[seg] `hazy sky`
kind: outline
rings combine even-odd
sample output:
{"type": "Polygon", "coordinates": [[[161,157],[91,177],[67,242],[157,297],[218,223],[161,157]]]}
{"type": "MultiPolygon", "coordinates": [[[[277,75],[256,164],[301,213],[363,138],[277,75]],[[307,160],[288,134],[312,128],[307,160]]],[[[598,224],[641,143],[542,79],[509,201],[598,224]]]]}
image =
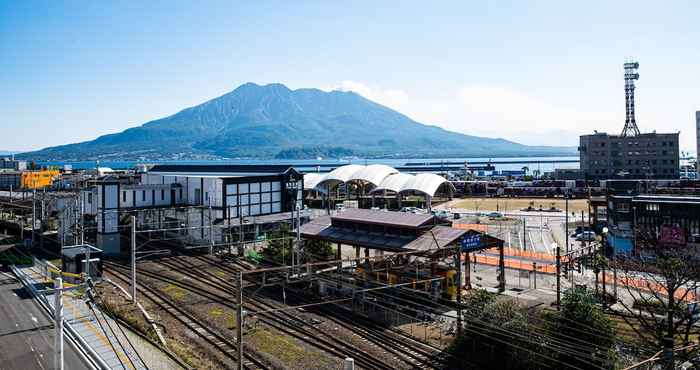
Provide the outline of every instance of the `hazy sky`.
{"type": "Polygon", "coordinates": [[[429,2],[425,1],[312,2],[106,1],[73,2],[43,1],[0,1],[0,150],[25,150],[86,140],[171,114],[220,95],[248,81],[259,83],[281,82],[293,88],[308,87],[349,89],[396,109],[422,122],[469,134],[506,138],[530,144],[551,145],[577,145],[579,134],[596,130],[619,133],[624,123],[623,61],[629,56],[639,59],[641,76],[637,90],[638,123],[641,131],[681,131],[681,149],[695,151],[694,111],[700,109],[700,1],[607,1],[596,2],[482,1],[429,2]]]}

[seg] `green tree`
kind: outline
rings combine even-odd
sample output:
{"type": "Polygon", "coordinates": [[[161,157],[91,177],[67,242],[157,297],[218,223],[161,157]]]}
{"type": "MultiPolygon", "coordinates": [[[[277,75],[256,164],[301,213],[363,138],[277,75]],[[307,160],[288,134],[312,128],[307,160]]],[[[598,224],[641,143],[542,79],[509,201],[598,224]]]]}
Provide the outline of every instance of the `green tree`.
{"type": "Polygon", "coordinates": [[[617,358],[615,349],[616,341],[613,323],[603,311],[597,305],[598,301],[594,293],[584,288],[577,288],[566,292],[561,301],[561,310],[551,316],[549,323],[551,331],[560,343],[565,343],[572,347],[564,351],[560,351],[559,359],[564,362],[574,364],[581,369],[592,368],[615,368],[617,358]],[[581,351],[591,355],[590,360],[579,355],[581,351]]]}

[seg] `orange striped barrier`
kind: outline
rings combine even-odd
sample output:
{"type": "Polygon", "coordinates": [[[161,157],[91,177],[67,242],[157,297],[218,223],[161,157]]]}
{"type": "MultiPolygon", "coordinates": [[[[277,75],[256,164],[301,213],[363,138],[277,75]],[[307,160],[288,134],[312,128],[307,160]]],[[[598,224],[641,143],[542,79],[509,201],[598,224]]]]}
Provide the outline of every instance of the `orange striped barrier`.
{"type": "MultiPolygon", "coordinates": [[[[629,277],[627,276],[618,276],[617,281],[618,285],[628,286],[642,291],[651,292],[655,292],[668,297],[668,292],[665,286],[656,282],[646,279],[629,277]]],[[[697,300],[697,296],[694,292],[684,288],[680,288],[675,291],[674,296],[678,300],[682,299],[688,302],[692,302],[697,300]]],[[[605,274],[606,280],[606,285],[610,285],[614,280],[614,275],[607,273],[605,274]]]]}
{"type": "Polygon", "coordinates": [[[488,231],[488,226],[483,224],[474,224],[459,223],[451,225],[454,228],[464,230],[472,230],[480,232],[487,233],[488,231]]]}
{"type": "MultiPolygon", "coordinates": [[[[533,263],[529,261],[518,260],[510,258],[504,257],[504,265],[506,268],[515,269],[526,271],[534,271],[533,263]]],[[[499,257],[490,255],[480,254],[475,254],[469,258],[471,261],[475,261],[476,263],[499,266],[499,257]]],[[[541,273],[556,274],[556,266],[549,264],[537,264],[537,272],[541,273]]]]}

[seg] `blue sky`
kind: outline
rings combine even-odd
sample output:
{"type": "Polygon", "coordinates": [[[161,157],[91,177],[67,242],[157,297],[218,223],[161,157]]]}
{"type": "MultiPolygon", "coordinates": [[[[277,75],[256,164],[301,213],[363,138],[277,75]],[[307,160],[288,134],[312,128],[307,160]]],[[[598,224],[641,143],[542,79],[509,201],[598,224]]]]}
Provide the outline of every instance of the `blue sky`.
{"type": "Polygon", "coordinates": [[[81,141],[128,128],[219,96],[246,82],[266,83],[281,82],[293,88],[306,87],[353,90],[421,121],[464,133],[504,138],[538,145],[576,145],[580,134],[596,130],[618,133],[624,124],[624,99],[622,65],[626,57],[634,57],[641,62],[637,93],[638,121],[641,131],[681,131],[681,149],[695,151],[694,111],[700,109],[700,1],[606,1],[568,2],[554,1],[356,2],[273,2],[115,1],[111,2],[0,1],[0,116],[3,121],[0,150],[26,150],[81,141]]]}

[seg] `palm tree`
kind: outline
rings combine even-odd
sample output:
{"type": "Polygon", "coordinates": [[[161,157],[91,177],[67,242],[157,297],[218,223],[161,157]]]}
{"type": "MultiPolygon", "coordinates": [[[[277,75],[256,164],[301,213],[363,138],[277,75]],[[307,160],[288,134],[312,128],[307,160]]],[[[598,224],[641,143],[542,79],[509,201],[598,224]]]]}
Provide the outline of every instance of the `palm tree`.
{"type": "Polygon", "coordinates": [[[527,175],[529,171],[529,167],[528,166],[524,166],[520,169],[524,172],[524,175],[527,175]]]}
{"type": "Polygon", "coordinates": [[[535,169],[534,171],[533,169],[533,176],[536,178],[538,178],[540,174],[540,170],[539,169],[535,169]]]}

